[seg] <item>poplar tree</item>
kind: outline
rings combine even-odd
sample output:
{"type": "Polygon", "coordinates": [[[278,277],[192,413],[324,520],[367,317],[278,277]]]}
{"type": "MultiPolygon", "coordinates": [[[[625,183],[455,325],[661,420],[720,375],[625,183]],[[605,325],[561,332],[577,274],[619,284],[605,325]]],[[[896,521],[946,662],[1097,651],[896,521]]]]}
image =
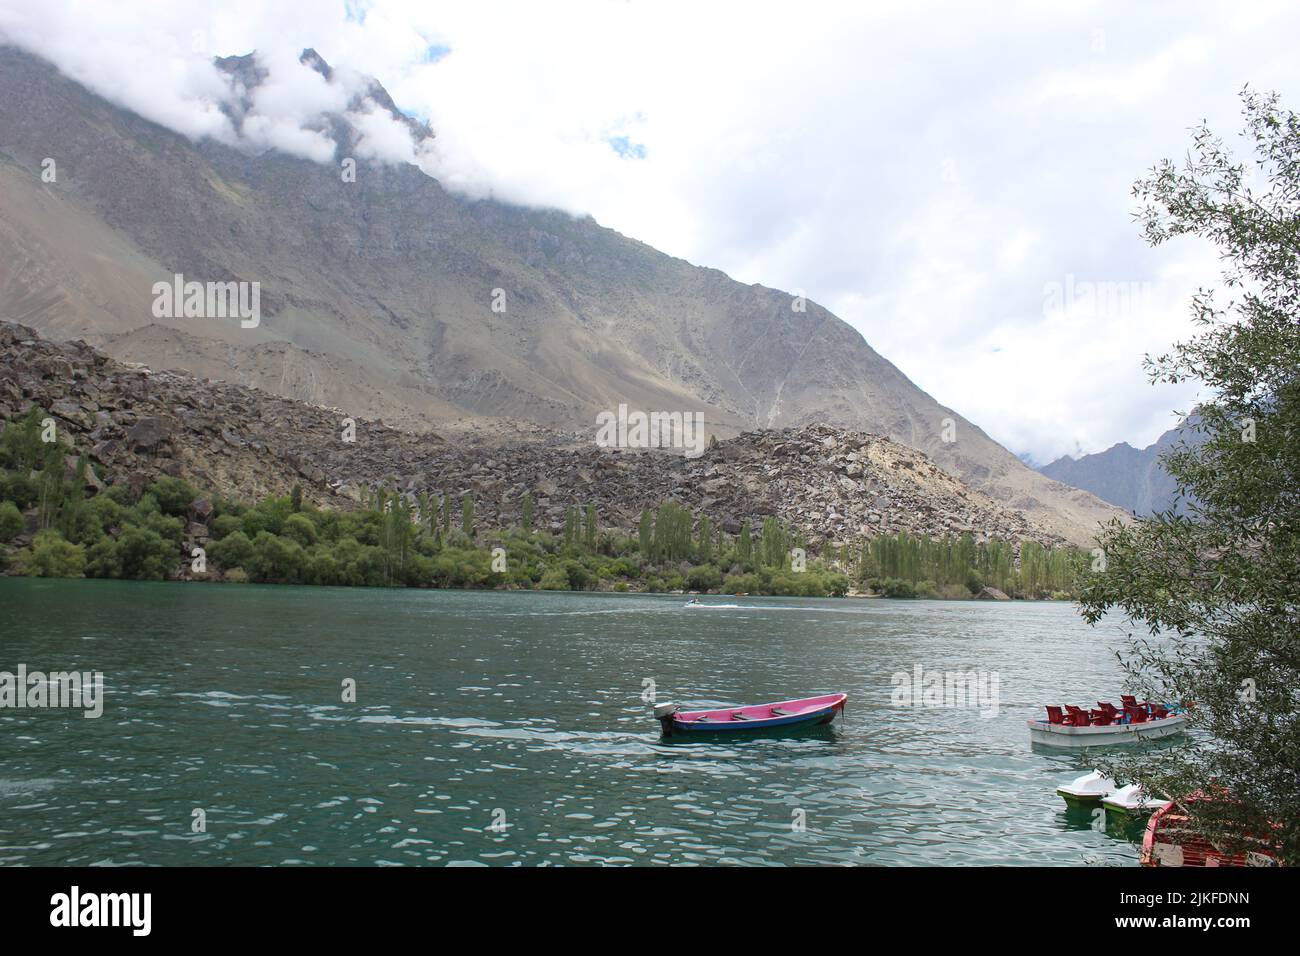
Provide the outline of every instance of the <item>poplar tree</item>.
{"type": "Polygon", "coordinates": [[[534,501],[531,492],[525,492],[522,502],[521,509],[521,527],[525,534],[531,534],[533,528],[534,512],[534,501]]]}

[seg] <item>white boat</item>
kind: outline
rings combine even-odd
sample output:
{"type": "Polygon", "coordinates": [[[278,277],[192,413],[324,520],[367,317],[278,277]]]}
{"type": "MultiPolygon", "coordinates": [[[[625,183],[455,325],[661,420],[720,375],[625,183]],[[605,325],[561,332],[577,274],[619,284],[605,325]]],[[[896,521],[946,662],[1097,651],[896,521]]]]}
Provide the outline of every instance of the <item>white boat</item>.
{"type": "Polygon", "coordinates": [[[1066,724],[1052,723],[1045,719],[1031,719],[1027,721],[1030,732],[1031,742],[1057,748],[1076,748],[1120,745],[1166,737],[1183,732],[1189,720],[1184,715],[1172,714],[1166,717],[1138,722],[1103,725],[1075,726],[1066,724]]]}
{"type": "Polygon", "coordinates": [[[1057,792],[1071,807],[1081,807],[1094,806],[1118,789],[1118,785],[1111,778],[1099,771],[1094,771],[1057,788],[1057,792]]]}
{"type": "Polygon", "coordinates": [[[1132,814],[1151,813],[1168,803],[1168,799],[1149,796],[1143,798],[1140,793],[1140,786],[1136,784],[1131,784],[1115,790],[1103,798],[1101,802],[1103,807],[1108,811],[1120,814],[1132,814]]]}

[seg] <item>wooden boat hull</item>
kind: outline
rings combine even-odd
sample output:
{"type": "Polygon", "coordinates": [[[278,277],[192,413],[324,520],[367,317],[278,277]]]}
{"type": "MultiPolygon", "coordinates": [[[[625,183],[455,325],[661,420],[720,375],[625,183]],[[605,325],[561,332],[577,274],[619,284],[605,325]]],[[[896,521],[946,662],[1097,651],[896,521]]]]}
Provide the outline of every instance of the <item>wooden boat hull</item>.
{"type": "Polygon", "coordinates": [[[705,733],[750,733],[758,731],[794,728],[801,725],[814,726],[830,723],[843,710],[847,695],[842,693],[808,698],[708,711],[683,712],[664,717],[661,721],[665,736],[705,733]],[[736,719],[735,714],[744,714],[744,719],[736,719]],[[773,714],[775,709],[786,713],[773,714]]]}
{"type": "MultiPolygon", "coordinates": [[[[1257,840],[1258,849],[1241,852],[1226,852],[1214,846],[1193,831],[1186,816],[1174,803],[1170,802],[1154,812],[1147,824],[1142,844],[1140,862],[1143,867],[1169,866],[1184,867],[1221,867],[1278,866],[1272,847],[1257,840]]],[[[1196,802],[1196,797],[1191,797],[1188,802],[1196,802]]]]}
{"type": "Polygon", "coordinates": [[[1186,729],[1187,717],[1180,715],[1171,715],[1164,718],[1138,723],[1079,727],[1049,723],[1045,720],[1032,719],[1028,721],[1031,743],[1052,747],[1070,749],[1090,747],[1123,745],[1166,737],[1181,733],[1186,729]]]}

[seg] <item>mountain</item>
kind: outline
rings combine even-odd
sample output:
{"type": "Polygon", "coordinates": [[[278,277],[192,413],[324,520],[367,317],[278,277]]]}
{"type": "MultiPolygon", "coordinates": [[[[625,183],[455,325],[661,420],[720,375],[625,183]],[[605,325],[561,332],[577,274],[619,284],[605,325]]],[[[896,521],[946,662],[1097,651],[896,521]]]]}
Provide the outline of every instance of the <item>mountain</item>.
{"type": "Polygon", "coordinates": [[[1194,412],[1179,426],[1164,433],[1153,444],[1138,450],[1127,443],[1120,443],[1102,452],[1076,458],[1064,456],[1041,468],[1042,473],[1050,478],[1090,492],[1102,499],[1143,517],[1173,508],[1178,513],[1186,513],[1187,502],[1177,499],[1177,484],[1159,461],[1165,453],[1184,443],[1195,446],[1205,440],[1198,428],[1200,419],[1194,412]]]}
{"type": "MultiPolygon", "coordinates": [[[[553,433],[527,431],[512,440],[493,433],[482,439],[471,425],[442,434],[409,432],[364,419],[354,420],[354,442],[341,442],[339,413],[251,388],[123,364],[82,342],[51,343],[26,326],[0,322],[0,431],[36,405],[56,418],[71,479],[79,456],[92,466],[87,479],[92,488],[121,483],[138,492],[162,474],[185,479],[205,493],[246,502],[300,488],[305,500],[346,509],[355,506],[363,487],[382,483],[412,494],[473,495],[477,517],[484,529],[517,525],[524,494],[535,495],[537,526],[560,532],[569,508],[595,505],[602,526],[635,535],[640,512],[672,498],[734,535],[746,519],[756,528],[769,514],[779,518],[819,552],[826,541],[842,546],[870,534],[972,534],[976,539],[1033,540],[1049,546],[1061,543],[1056,535],[949,476],[915,450],[881,437],[821,425],[746,433],[714,444],[695,459],[665,451],[600,448],[553,433]]],[[[205,539],[208,529],[196,526],[190,536],[205,539]]]]}
{"type": "MultiPolygon", "coordinates": [[[[704,412],[710,432],[724,438],[749,430],[823,424],[882,434],[925,453],[945,471],[1074,543],[1089,544],[1096,525],[1117,513],[1109,504],[1038,474],[952,410],[932,400],[842,321],[812,301],[796,313],[791,296],[668,256],[583,217],[459,196],[414,166],[357,161],[355,182],[346,182],[338,163],[306,161],[274,150],[257,155],[207,139],[196,143],[107,102],[24,51],[0,47],[0,51],[0,316],[60,339],[83,339],[119,358],[242,384],[417,430],[462,418],[520,420],[594,435],[596,415],[626,402],[632,409],[704,412]],[[233,320],[156,317],[153,285],[176,274],[201,282],[259,282],[261,315],[254,329],[233,320]],[[46,157],[56,160],[57,181],[40,177],[46,157]]],[[[355,113],[321,118],[337,145],[335,160],[359,144],[355,113]]],[[[255,56],[221,62],[245,91],[261,81],[255,56]]],[[[370,84],[361,109],[401,117],[380,85],[370,84]]],[[[414,143],[427,148],[430,130],[408,121],[414,143]]],[[[325,61],[307,50],[303,67],[329,74],[325,61]]],[[[237,118],[245,103],[225,106],[237,118]]]]}

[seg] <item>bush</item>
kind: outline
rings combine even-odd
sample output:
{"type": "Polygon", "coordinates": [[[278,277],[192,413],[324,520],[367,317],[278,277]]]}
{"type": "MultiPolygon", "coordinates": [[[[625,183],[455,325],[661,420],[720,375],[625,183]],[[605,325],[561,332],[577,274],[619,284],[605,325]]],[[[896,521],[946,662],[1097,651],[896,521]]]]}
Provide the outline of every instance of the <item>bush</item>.
{"type": "Polygon", "coordinates": [[[546,569],[538,585],[541,590],[570,590],[569,577],[562,568],[557,566],[546,569]]]}
{"type": "Polygon", "coordinates": [[[24,527],[23,515],[17,506],[11,501],[4,501],[0,506],[0,542],[7,543],[21,533],[24,527]]]}
{"type": "Polygon", "coordinates": [[[229,513],[224,513],[215,518],[211,525],[213,538],[220,540],[233,533],[241,531],[242,523],[239,516],[229,513]]]}
{"type": "Polygon", "coordinates": [[[38,500],[39,492],[37,485],[26,475],[18,473],[10,473],[0,478],[0,498],[15,503],[19,509],[25,509],[31,506],[38,500]]]}
{"type": "Polygon", "coordinates": [[[150,486],[149,491],[158,503],[160,510],[166,514],[180,517],[186,513],[190,504],[200,497],[199,491],[182,479],[164,476],[158,479],[150,486]]]}
{"type": "Polygon", "coordinates": [[[246,570],[252,580],[267,583],[296,583],[301,579],[307,563],[306,555],[301,546],[295,541],[263,531],[252,541],[253,553],[246,570]]]}
{"type": "Polygon", "coordinates": [[[887,579],[882,586],[882,591],[886,597],[891,598],[911,599],[918,597],[914,588],[909,582],[898,579],[887,579]]]}
{"type": "Polygon", "coordinates": [[[723,590],[728,593],[737,594],[743,594],[758,593],[761,588],[761,580],[753,573],[728,574],[723,582],[723,590]]]}
{"type": "Polygon", "coordinates": [[[121,560],[114,540],[105,534],[88,547],[85,573],[88,577],[99,578],[118,578],[122,576],[121,560]]]}
{"type": "Polygon", "coordinates": [[[242,531],[235,531],[218,540],[210,543],[207,550],[208,554],[217,565],[223,569],[243,568],[252,557],[253,551],[253,543],[242,531]]]}
{"type": "Polygon", "coordinates": [[[715,590],[722,586],[722,576],[718,569],[711,564],[696,566],[690,570],[686,578],[687,586],[692,590],[704,592],[715,590]]]}
{"type": "Polygon", "coordinates": [[[309,547],[317,542],[318,534],[315,526],[307,515],[300,513],[294,513],[285,519],[282,535],[295,541],[304,548],[309,547]]]}
{"type": "Polygon", "coordinates": [[[178,550],[176,545],[164,539],[158,532],[141,526],[127,528],[117,539],[116,554],[121,566],[120,571],[121,577],[140,580],[161,580],[174,568],[178,560],[178,550]]]}
{"type": "Polygon", "coordinates": [[[54,529],[46,529],[37,533],[30,548],[19,552],[17,564],[20,571],[27,576],[73,578],[82,576],[85,565],[85,553],[82,547],[68,542],[54,529]]]}

